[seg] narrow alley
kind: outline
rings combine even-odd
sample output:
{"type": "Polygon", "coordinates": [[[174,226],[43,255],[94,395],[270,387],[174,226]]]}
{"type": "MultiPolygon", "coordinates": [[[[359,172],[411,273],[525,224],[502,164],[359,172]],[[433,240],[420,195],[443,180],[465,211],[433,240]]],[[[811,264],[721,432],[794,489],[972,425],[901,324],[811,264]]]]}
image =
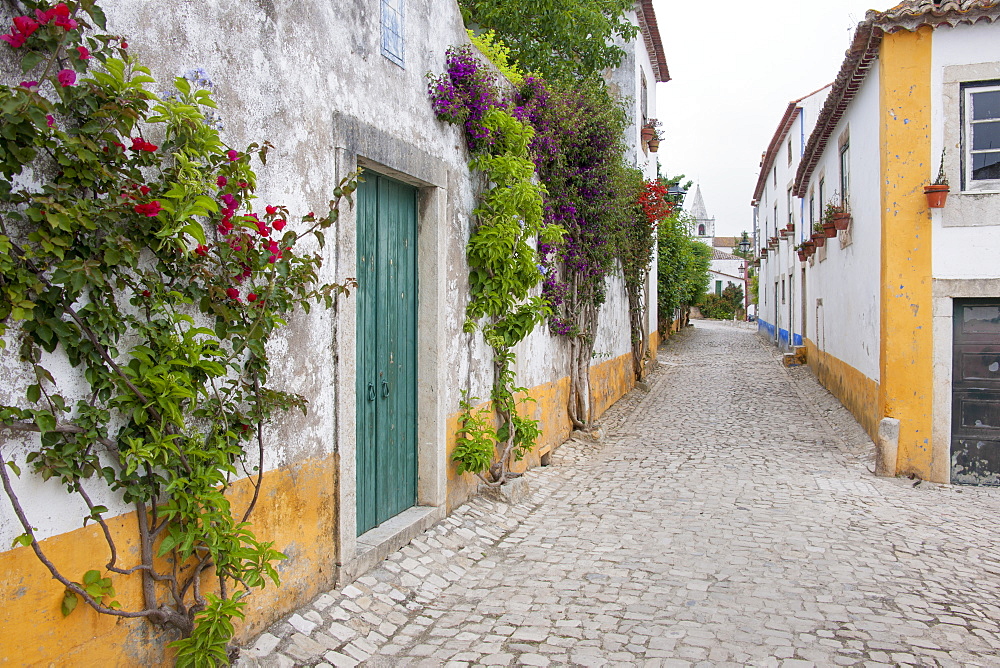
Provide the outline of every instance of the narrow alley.
{"type": "Polygon", "coordinates": [[[605,439],[599,446],[571,441],[557,451],[551,466],[529,472],[527,499],[511,506],[479,496],[353,584],[323,595],[243,648],[238,666],[435,666],[496,665],[665,666],[1000,665],[1000,554],[993,539],[1000,508],[1000,490],[877,478],[870,473],[873,445],[847,412],[803,368],[786,370],[775,352],[744,324],[701,321],[663,346],[648,392],[634,391],[604,417],[605,439]]]}

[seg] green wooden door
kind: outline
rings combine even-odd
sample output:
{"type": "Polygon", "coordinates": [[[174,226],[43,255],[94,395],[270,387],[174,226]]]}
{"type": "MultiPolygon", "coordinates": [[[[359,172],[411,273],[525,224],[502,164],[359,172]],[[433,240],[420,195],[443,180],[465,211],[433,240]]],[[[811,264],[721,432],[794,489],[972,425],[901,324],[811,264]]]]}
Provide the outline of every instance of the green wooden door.
{"type": "Polygon", "coordinates": [[[357,318],[357,524],[359,535],[416,504],[416,197],[416,189],[388,178],[368,173],[357,191],[357,269],[358,273],[357,318]]]}

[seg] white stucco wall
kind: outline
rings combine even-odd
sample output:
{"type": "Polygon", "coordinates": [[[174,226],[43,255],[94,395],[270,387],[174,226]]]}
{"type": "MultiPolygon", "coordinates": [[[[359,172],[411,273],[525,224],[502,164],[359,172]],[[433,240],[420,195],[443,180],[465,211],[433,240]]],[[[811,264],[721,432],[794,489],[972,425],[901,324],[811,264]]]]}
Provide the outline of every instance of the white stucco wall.
{"type": "MultiPolygon", "coordinates": [[[[223,139],[236,148],[264,139],[274,144],[267,166],[259,169],[258,203],[287,205],[293,214],[322,209],[338,180],[358,164],[420,187],[418,268],[420,292],[418,347],[419,447],[421,454],[420,504],[444,503],[446,420],[458,408],[462,389],[482,398],[488,396],[493,374],[491,353],[478,334],[462,334],[468,290],[465,248],[471,229],[475,185],[467,169],[468,156],[459,128],[435,119],[426,92],[426,72],[444,72],[446,48],[468,41],[455,0],[410,0],[405,19],[406,61],[402,68],[381,55],[379,14],[377,2],[348,4],[270,0],[249,4],[226,0],[197,3],[169,0],[153,4],[140,0],[106,1],[110,32],[126,35],[131,49],[151,68],[159,90],[169,90],[173,77],[202,66],[216,84],[215,98],[226,126],[223,139]]],[[[342,455],[340,489],[345,510],[353,503],[355,340],[355,300],[342,297],[335,310],[296,316],[274,343],[274,382],[278,387],[305,395],[311,404],[308,416],[289,414],[268,430],[265,470],[272,470],[300,460],[342,455]]],[[[15,482],[17,493],[31,504],[31,518],[40,539],[79,528],[82,508],[67,510],[65,492],[54,482],[42,483],[27,471],[15,482]]],[[[568,375],[567,341],[550,336],[543,325],[518,348],[518,384],[531,388],[568,375]]],[[[620,276],[609,280],[607,303],[602,307],[596,350],[614,357],[631,352],[626,301],[620,276]]],[[[353,210],[345,210],[335,232],[328,234],[322,280],[329,281],[355,276],[355,222],[353,210]]],[[[16,403],[27,382],[9,347],[0,358],[0,403],[16,403]]],[[[22,532],[5,498],[0,501],[0,551],[22,532]]],[[[56,359],[51,365],[65,394],[81,396],[85,392],[64,360],[56,359]]],[[[19,439],[3,432],[5,456],[23,463],[30,437],[19,439]]],[[[93,486],[94,502],[111,507],[110,515],[132,510],[93,486]]],[[[21,81],[22,75],[7,68],[0,73],[8,81],[21,81]]],[[[651,105],[655,103],[653,76],[647,73],[651,105]]],[[[350,526],[341,526],[344,540],[353,540],[350,526]]],[[[648,327],[655,329],[655,298],[648,327]]],[[[648,55],[638,59],[649,68],[648,55]]]]}
{"type": "Polygon", "coordinates": [[[962,103],[961,82],[1000,80],[1000,23],[989,24],[984,22],[973,26],[941,27],[934,30],[932,46],[932,162],[928,167],[928,180],[936,177],[942,148],[946,147],[945,167],[951,189],[945,208],[932,210],[933,228],[933,274],[935,278],[1000,278],[1000,264],[997,260],[997,250],[1000,246],[1000,192],[962,190],[961,173],[962,137],[960,111],[962,103]]]}
{"type": "Polygon", "coordinates": [[[850,140],[850,181],[849,204],[853,219],[851,228],[826,242],[825,246],[817,251],[807,270],[807,308],[809,336],[819,348],[848,364],[875,381],[879,381],[879,313],[881,219],[879,131],[879,70],[873,67],[832,135],[810,182],[810,188],[817,189],[816,206],[821,207],[818,196],[818,181],[825,176],[827,201],[840,189],[839,152],[841,138],[848,132],[850,140]]]}

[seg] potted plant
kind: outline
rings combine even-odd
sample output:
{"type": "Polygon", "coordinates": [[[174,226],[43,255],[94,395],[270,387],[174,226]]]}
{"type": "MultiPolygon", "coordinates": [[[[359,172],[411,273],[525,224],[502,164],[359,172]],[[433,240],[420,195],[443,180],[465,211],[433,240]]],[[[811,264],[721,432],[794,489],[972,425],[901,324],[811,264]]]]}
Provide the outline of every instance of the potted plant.
{"type": "Polygon", "coordinates": [[[945,151],[943,148],[938,175],[935,180],[931,184],[924,187],[924,191],[930,208],[943,208],[950,190],[949,184],[944,169],[945,151]]]}
{"type": "Polygon", "coordinates": [[[804,243],[800,243],[794,248],[801,262],[806,262],[809,256],[807,249],[804,243]]]}
{"type": "Polygon", "coordinates": [[[823,215],[820,221],[822,231],[828,239],[836,236],[838,230],[836,217],[845,211],[845,207],[841,204],[835,203],[836,195],[835,199],[826,204],[823,215]]]}
{"type": "Polygon", "coordinates": [[[656,128],[660,126],[659,120],[650,118],[641,129],[641,138],[643,142],[648,142],[657,136],[656,128]]]}
{"type": "Polygon", "coordinates": [[[782,228],[779,232],[780,237],[783,239],[787,238],[791,236],[792,232],[786,228],[782,228]]]}
{"type": "Polygon", "coordinates": [[[794,232],[794,222],[790,222],[785,226],[785,230],[790,233],[794,232]]]}
{"type": "Polygon", "coordinates": [[[761,259],[766,259],[768,254],[768,249],[767,247],[763,247],[760,251],[760,255],[761,259]]]}
{"type": "Polygon", "coordinates": [[[648,150],[651,152],[657,152],[660,142],[662,138],[659,131],[654,128],[652,137],[647,140],[648,150]]]}
{"type": "Polygon", "coordinates": [[[768,247],[773,249],[777,248],[779,241],[779,240],[778,236],[772,236],[769,239],[768,247]]]}

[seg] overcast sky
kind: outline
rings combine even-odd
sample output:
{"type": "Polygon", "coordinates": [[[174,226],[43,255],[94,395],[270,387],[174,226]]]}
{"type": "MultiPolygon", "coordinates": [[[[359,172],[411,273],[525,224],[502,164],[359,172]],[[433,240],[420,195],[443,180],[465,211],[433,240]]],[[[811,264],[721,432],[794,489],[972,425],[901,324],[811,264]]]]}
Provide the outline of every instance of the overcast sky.
{"type": "Polygon", "coordinates": [[[709,214],[716,217],[716,235],[735,236],[742,230],[752,231],[751,201],[761,158],[788,103],[834,81],[857,23],[863,19],[867,9],[885,10],[899,2],[891,0],[775,0],[765,3],[750,3],[740,0],[681,2],[677,0],[653,0],[672,81],[657,86],[657,115],[666,133],[658,154],[664,173],[671,175],[682,173],[701,185],[709,214]]]}

